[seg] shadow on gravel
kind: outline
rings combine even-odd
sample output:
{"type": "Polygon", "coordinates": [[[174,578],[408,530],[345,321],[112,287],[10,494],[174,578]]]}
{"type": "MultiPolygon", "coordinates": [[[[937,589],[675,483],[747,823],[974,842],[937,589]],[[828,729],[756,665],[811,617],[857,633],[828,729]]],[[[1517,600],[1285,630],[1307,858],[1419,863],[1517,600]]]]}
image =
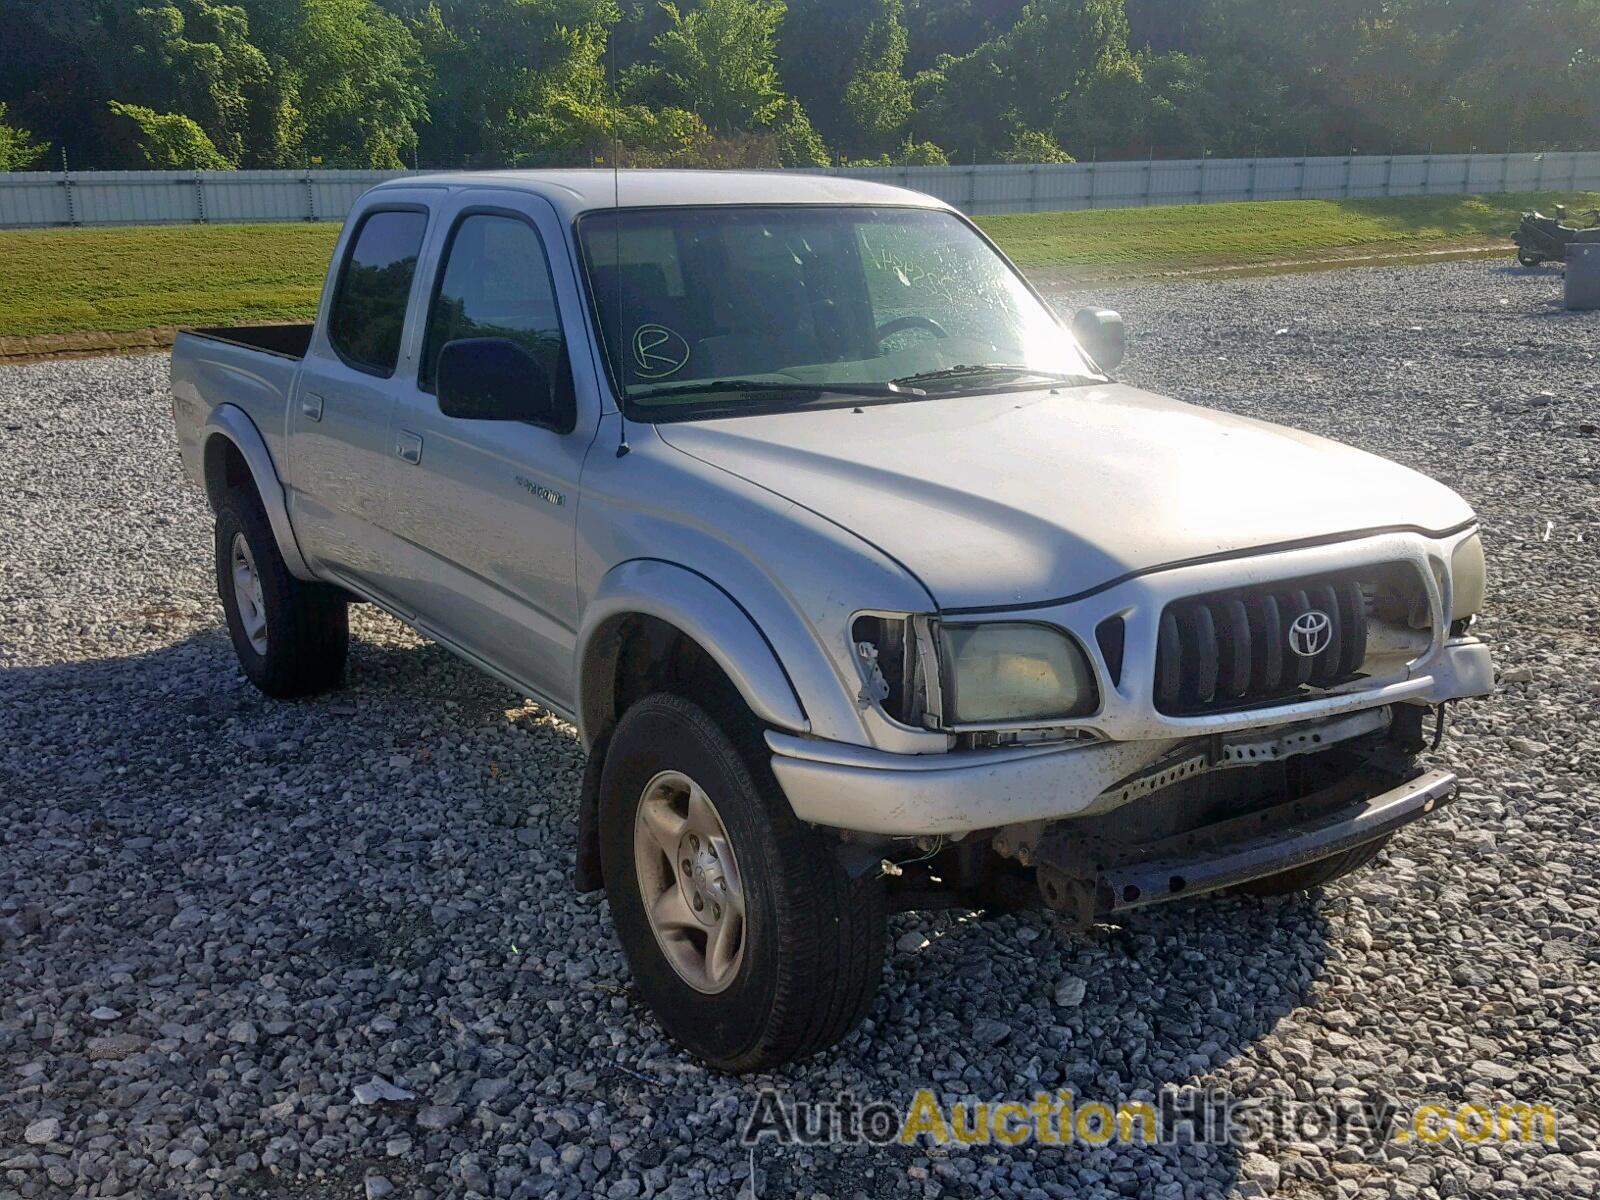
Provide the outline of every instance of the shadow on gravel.
{"type": "MultiPolygon", "coordinates": [[[[34,667],[0,668],[0,718],[17,728],[37,727],[44,746],[8,738],[0,757],[0,784],[53,795],[85,788],[99,792],[107,782],[140,766],[140,752],[160,748],[163,759],[177,753],[180,767],[222,755],[234,761],[292,760],[304,750],[327,749],[303,744],[309,739],[336,741],[329,726],[346,729],[352,747],[392,742],[398,717],[413,726],[420,717],[435,716],[424,734],[501,718],[527,703],[512,690],[469,667],[432,642],[397,646],[352,637],[345,687],[336,692],[300,701],[275,701],[256,693],[239,672],[226,631],[210,626],[151,652],[34,667]]],[[[215,775],[186,780],[174,772],[168,787],[215,786],[215,775]]]]}
{"type": "MultiPolygon", "coordinates": [[[[774,1083],[784,1092],[822,1094],[837,1079],[860,1099],[888,1099],[904,1110],[918,1088],[931,1088],[946,1106],[960,1100],[1029,1103],[1037,1092],[1070,1093],[1076,1106],[1146,1101],[1179,1117],[1192,1112],[1202,1140],[1206,1096],[1195,1083],[1203,1075],[1222,1081],[1211,1099],[1259,1093],[1258,1077],[1274,1071],[1246,1061],[1251,1049],[1288,1014],[1308,1001],[1328,951],[1328,925],[1319,896],[1280,901],[1223,898],[1157,907],[1132,916],[1125,924],[1069,935],[1044,913],[998,916],[951,914],[908,918],[932,939],[919,953],[893,953],[889,977],[868,1029],[848,1043],[846,1065],[822,1061],[774,1083]],[[1078,1003],[1059,1005],[1056,992],[1069,976],[1085,985],[1078,1003]]],[[[1175,1175],[1203,1188],[1188,1194],[1226,1196],[1241,1177],[1238,1151],[1229,1143],[1142,1145],[1114,1140],[1098,1147],[1088,1139],[1060,1147],[984,1145],[950,1152],[925,1145],[879,1149],[862,1158],[806,1162],[804,1154],[768,1146],[762,1160],[775,1196],[822,1185],[831,1195],[888,1190],[893,1194],[932,1195],[914,1184],[901,1194],[900,1187],[928,1170],[950,1196],[986,1195],[1002,1179],[1019,1195],[1070,1196],[1094,1188],[1128,1196],[1168,1195],[1175,1175]]]]}
{"type": "MultiPolygon", "coordinates": [[[[433,645],[354,639],[346,689],[298,704],[265,700],[239,676],[225,633],[210,625],[148,654],[0,671],[0,720],[17,732],[0,743],[0,788],[25,835],[0,883],[54,877],[70,901],[48,913],[47,944],[73,947],[63,971],[99,974],[134,946],[155,974],[204,943],[208,986],[303,1023],[328,1019],[325,996],[337,996],[339,1029],[383,1013],[414,1014],[397,1071],[442,1054],[464,1081],[523,1070],[494,1049],[489,1014],[514,1012],[520,1045],[539,1048],[517,1095],[553,1078],[576,1078],[618,1107],[648,1102],[736,1112],[730,1143],[764,1084],[793,1097],[887,1100],[903,1111],[922,1087],[944,1100],[1030,1101],[1037,1092],[1071,1092],[1078,1104],[1153,1101],[1208,1074],[1244,1096],[1273,1068],[1249,1065],[1250,1048],[1308,996],[1324,960],[1328,930],[1318,902],[1199,901],[1139,913],[1125,925],[1065,936],[1048,915],[916,914],[895,919],[895,936],[919,929],[930,941],[916,951],[896,950],[866,1027],[839,1049],[775,1077],[738,1080],[709,1075],[666,1047],[630,989],[601,908],[566,891],[579,758],[571,731],[433,645]],[[74,832],[69,853],[50,830],[57,809],[74,832]],[[120,887],[147,898],[138,905],[111,901],[120,887]],[[460,1008],[461,1022],[441,1031],[434,1019],[460,1008]],[[609,1029],[607,1046],[573,1022],[609,1029]],[[575,942],[596,958],[579,973],[575,942]],[[258,981],[265,973],[279,992],[263,999],[258,981]]],[[[1144,1146],[1113,1141],[1109,1145],[1023,1146],[757,1147],[763,1195],[983,1196],[1166,1195],[1176,1174],[1223,1196],[1241,1173],[1230,1145],[1144,1146]]],[[[368,1056],[330,1057],[327,1090],[340,1097],[374,1069],[368,1056]]],[[[129,1012],[155,1004],[141,983],[95,991],[129,1012]]],[[[198,1090],[208,1059],[197,1058],[178,1086],[198,1090]]]]}

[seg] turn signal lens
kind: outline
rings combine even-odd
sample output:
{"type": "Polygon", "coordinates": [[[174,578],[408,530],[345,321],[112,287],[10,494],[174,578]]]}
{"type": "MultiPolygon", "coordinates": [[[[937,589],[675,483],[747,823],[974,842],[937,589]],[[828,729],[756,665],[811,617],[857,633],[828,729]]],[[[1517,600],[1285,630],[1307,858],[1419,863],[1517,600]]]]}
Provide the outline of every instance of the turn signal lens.
{"type": "Polygon", "coordinates": [[[1481,537],[1477,532],[1458,544],[1452,555],[1451,564],[1452,594],[1451,623],[1476,615],[1481,611],[1486,595],[1486,563],[1481,537]]]}

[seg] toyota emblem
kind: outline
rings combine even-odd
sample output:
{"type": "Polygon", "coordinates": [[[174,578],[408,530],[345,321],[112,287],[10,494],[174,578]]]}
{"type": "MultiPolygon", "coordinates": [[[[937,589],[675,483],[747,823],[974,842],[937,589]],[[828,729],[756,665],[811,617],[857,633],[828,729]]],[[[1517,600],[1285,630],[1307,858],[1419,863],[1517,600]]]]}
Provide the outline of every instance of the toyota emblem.
{"type": "Polygon", "coordinates": [[[1332,622],[1324,611],[1312,610],[1301,614],[1292,623],[1289,630],[1289,644],[1294,653],[1304,658],[1314,658],[1326,650],[1332,639],[1332,622]]]}

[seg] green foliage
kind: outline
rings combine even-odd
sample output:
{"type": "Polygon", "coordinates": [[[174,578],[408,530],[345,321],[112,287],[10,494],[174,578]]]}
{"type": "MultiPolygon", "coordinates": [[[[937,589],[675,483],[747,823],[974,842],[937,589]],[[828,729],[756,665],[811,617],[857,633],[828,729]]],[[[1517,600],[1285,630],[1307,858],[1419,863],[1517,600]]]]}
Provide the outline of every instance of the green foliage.
{"type": "Polygon", "coordinates": [[[649,92],[661,82],[653,72],[635,69],[624,82],[610,78],[607,41],[620,16],[611,0],[436,0],[413,25],[433,74],[432,121],[423,130],[422,156],[430,161],[465,165],[572,166],[614,161],[656,165],[692,161],[697,149],[710,143],[711,133],[702,117],[649,92]]]}
{"type": "MultiPolygon", "coordinates": [[[[536,165],[562,153],[593,156],[593,140],[607,141],[614,123],[602,110],[609,104],[604,59],[607,30],[618,15],[609,0],[438,0],[412,25],[432,73],[431,122],[422,129],[421,153],[434,162],[455,165],[536,165]]],[[[569,164],[587,164],[593,157],[570,158],[569,164]]]]}
{"type": "Polygon", "coordinates": [[[804,109],[793,99],[785,99],[773,122],[777,146],[779,165],[789,167],[826,166],[830,164],[830,156],[824,142],[812,125],[804,109]]]}
{"type": "Polygon", "coordinates": [[[1014,163],[1072,163],[1076,160],[1059,146],[1049,134],[1035,130],[1019,129],[1014,131],[1008,143],[997,155],[999,162],[1014,163]]]}
{"type": "Polygon", "coordinates": [[[930,141],[914,142],[907,137],[891,160],[894,165],[913,166],[947,166],[951,162],[945,152],[937,145],[930,141]]]}
{"type": "Polygon", "coordinates": [[[28,169],[36,164],[49,150],[49,144],[33,142],[31,131],[6,124],[7,105],[0,103],[0,171],[18,171],[28,169]]]}
{"type": "Polygon", "coordinates": [[[661,4],[670,26],[650,43],[659,59],[658,68],[665,94],[674,102],[700,116],[712,130],[721,133],[762,128],[773,121],[784,101],[775,64],[775,34],[786,10],[780,0],[705,0],[683,12],[673,3],[661,4]]]}
{"type": "MultiPolygon", "coordinates": [[[[1471,151],[1600,147],[1600,0],[671,0],[17,0],[0,0],[0,105],[84,169],[144,164],[140,124],[110,111],[109,100],[192,121],[221,159],[240,167],[328,164],[379,166],[577,165],[603,159],[668,163],[894,161],[927,144],[963,164],[1057,152],[1104,158],[1471,151]]],[[[35,141],[0,132],[0,164],[34,153],[35,141]]],[[[167,137],[204,156],[189,131],[170,125],[167,137]]]]}
{"type": "Polygon", "coordinates": [[[292,85],[303,122],[302,153],[333,162],[386,168],[403,167],[416,144],[415,127],[427,118],[421,52],[413,35],[404,23],[367,0],[299,0],[297,18],[291,24],[279,71],[292,85]]]}
{"type": "Polygon", "coordinates": [[[909,97],[909,81],[903,87],[895,82],[902,73],[906,45],[901,0],[788,0],[788,10],[779,33],[779,69],[784,85],[803,107],[825,141],[848,155],[877,154],[892,146],[905,119],[904,106],[909,97]]]}
{"type": "Polygon", "coordinates": [[[857,132],[849,139],[852,147],[869,151],[890,141],[908,124],[913,112],[912,83],[902,74],[907,48],[907,37],[898,0],[890,0],[882,5],[878,17],[868,29],[862,64],[845,89],[844,107],[857,132]]]}
{"type": "Polygon", "coordinates": [[[1073,130],[1073,117],[1094,109],[1091,100],[1107,76],[1128,70],[1127,18],[1122,0],[1033,0],[1013,29],[960,58],[945,56],[918,80],[919,110],[915,127],[953,149],[959,158],[989,156],[1006,143],[1014,126],[1042,130],[1059,142],[1073,130]]]}
{"type": "Polygon", "coordinates": [[[130,119],[138,128],[138,146],[148,166],[157,169],[227,170],[235,165],[217,149],[197,122],[182,114],[158,113],[151,109],[113,100],[108,103],[113,114],[130,119]]]}
{"type": "MultiPolygon", "coordinates": [[[[263,52],[252,40],[248,16],[244,8],[201,0],[171,0],[146,7],[115,0],[98,7],[98,33],[107,43],[106,75],[113,95],[157,113],[180,114],[200,129],[206,141],[228,166],[279,164],[293,136],[286,99],[263,52]]],[[[181,143],[194,140],[173,126],[166,139],[181,143]]],[[[148,160],[152,151],[142,148],[148,160]]]]}
{"type": "Polygon", "coordinates": [[[864,138],[878,139],[893,134],[904,126],[912,111],[910,82],[893,72],[873,70],[860,72],[850,82],[845,93],[845,106],[864,138]]]}

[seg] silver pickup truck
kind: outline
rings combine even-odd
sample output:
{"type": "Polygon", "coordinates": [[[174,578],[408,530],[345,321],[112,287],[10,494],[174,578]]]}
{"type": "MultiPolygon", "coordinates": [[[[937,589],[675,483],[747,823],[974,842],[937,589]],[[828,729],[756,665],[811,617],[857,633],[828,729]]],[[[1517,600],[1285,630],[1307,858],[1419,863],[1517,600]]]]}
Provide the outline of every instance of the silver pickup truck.
{"type": "Polygon", "coordinates": [[[1063,322],[974,224],[932,198],[861,181],[775,174],[574,171],[412,177],[378,186],[357,202],[338,244],[314,325],[199,330],[179,336],[172,358],[174,413],[184,463],[215,509],[218,588],[243,672],[271,697],[307,696],[340,685],[350,601],[375,604],[575,725],[589,756],[578,811],[577,886],[604,890],[637,985],[670,1035],[712,1064],[732,1072],[768,1068],[831,1046],[867,1012],[884,966],[886,913],[898,908],[1050,906],[1078,925],[1117,918],[1142,905],[1228,889],[1270,894],[1314,887],[1370,861],[1394,831],[1451,800],[1455,778],[1414,760],[1443,731],[1445,703],[1492,689],[1490,654],[1470,632],[1486,586],[1475,514],[1448,488],[1386,461],[1313,436],[1177,402],[1112,381],[1123,351],[1120,317],[1090,308],[1063,322]]]}

